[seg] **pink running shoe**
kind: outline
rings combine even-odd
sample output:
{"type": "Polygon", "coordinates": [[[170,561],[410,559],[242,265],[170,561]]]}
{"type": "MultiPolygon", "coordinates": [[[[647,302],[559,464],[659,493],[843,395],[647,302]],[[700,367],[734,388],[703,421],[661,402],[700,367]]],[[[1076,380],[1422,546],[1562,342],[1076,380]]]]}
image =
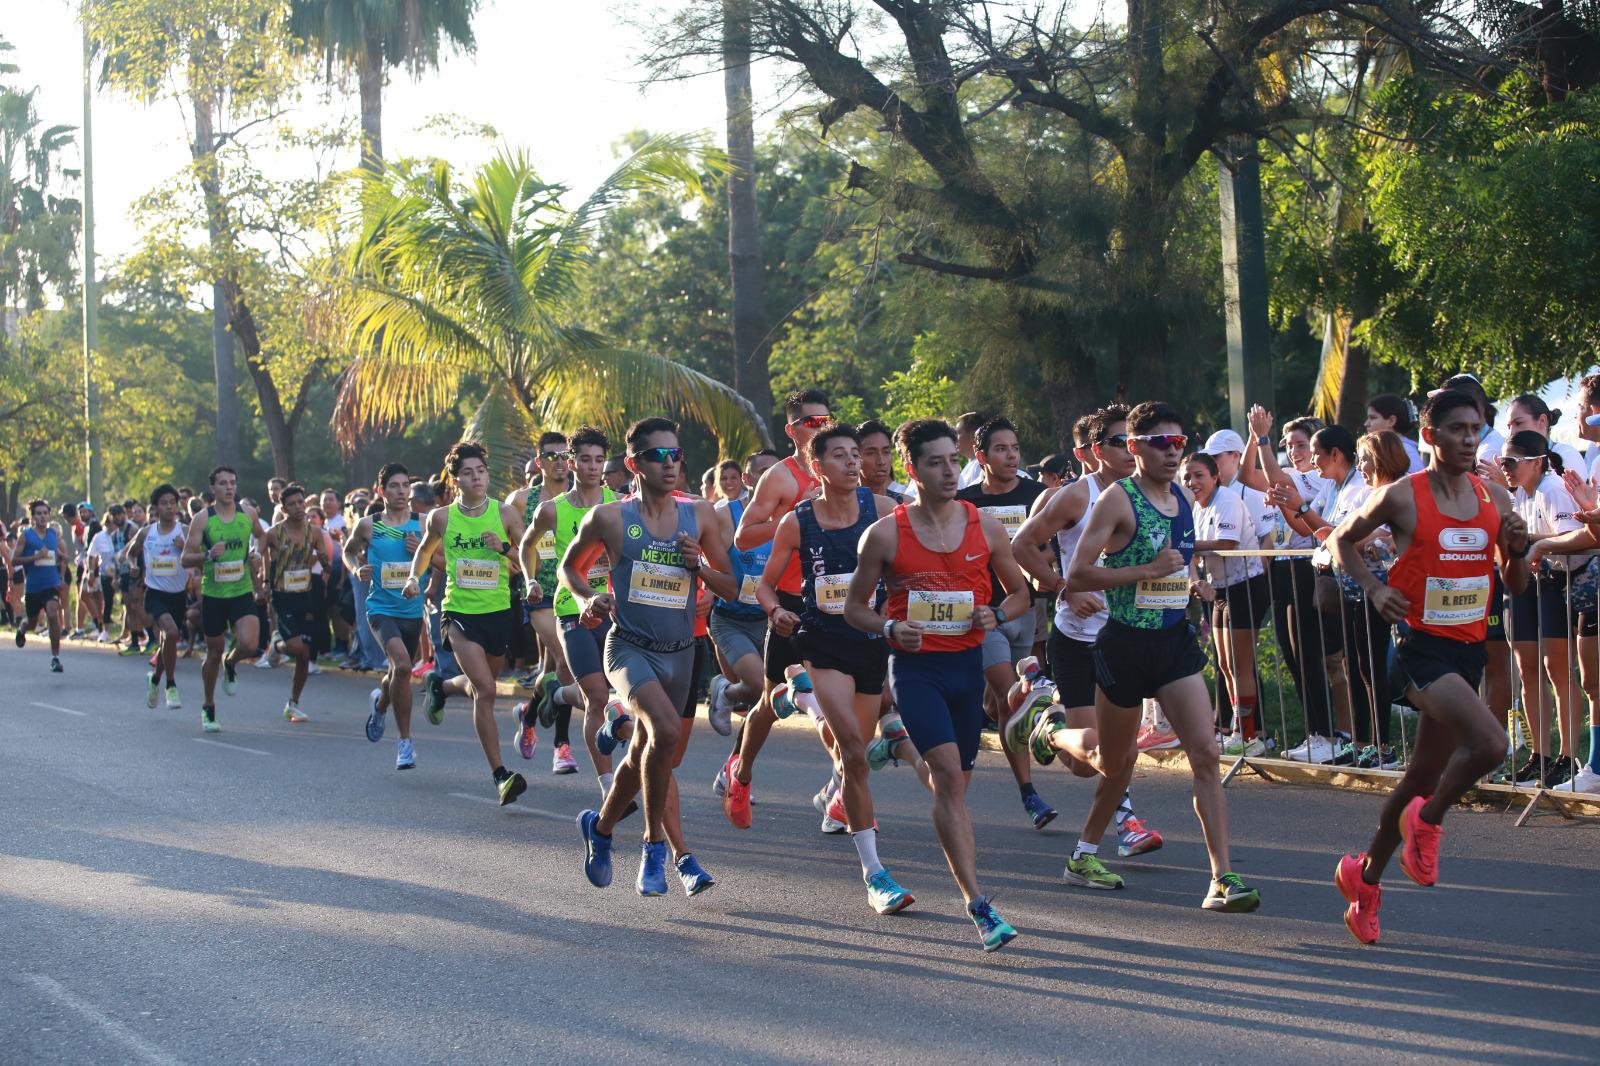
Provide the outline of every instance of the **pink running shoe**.
{"type": "Polygon", "coordinates": [[[1412,799],[1407,805],[1400,818],[1400,832],[1404,842],[1399,860],[1402,870],[1416,884],[1426,887],[1436,885],[1438,850],[1442,830],[1440,826],[1427,823],[1421,818],[1420,812],[1427,799],[1419,796],[1412,799]]]}
{"type": "Polygon", "coordinates": [[[1344,856],[1336,866],[1335,883],[1340,893],[1349,903],[1344,915],[1345,924],[1353,936],[1364,945],[1378,942],[1380,933],[1378,916],[1381,905],[1381,886],[1367,883],[1363,876],[1365,854],[1344,856]]]}
{"type": "Polygon", "coordinates": [[[1137,817],[1130,816],[1124,820],[1118,832],[1119,841],[1118,848],[1118,857],[1129,857],[1160,849],[1164,842],[1159,832],[1145,827],[1137,817]]]}
{"type": "Polygon", "coordinates": [[[519,701],[512,709],[517,725],[515,741],[519,754],[526,760],[531,759],[537,748],[537,737],[534,727],[534,723],[530,718],[527,704],[519,701]]]}
{"type": "Polygon", "coordinates": [[[552,773],[558,775],[572,774],[577,772],[578,767],[570,745],[563,743],[555,746],[552,762],[552,773]]]}

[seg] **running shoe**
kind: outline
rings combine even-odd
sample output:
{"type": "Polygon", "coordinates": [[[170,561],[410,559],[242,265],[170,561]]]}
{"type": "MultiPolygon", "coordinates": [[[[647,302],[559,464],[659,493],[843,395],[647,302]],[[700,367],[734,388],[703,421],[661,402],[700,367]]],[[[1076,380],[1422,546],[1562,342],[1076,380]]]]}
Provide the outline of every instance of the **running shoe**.
{"type": "Polygon", "coordinates": [[[897,913],[915,902],[914,897],[894,880],[887,868],[882,868],[866,879],[869,904],[879,915],[886,915],[897,913]]]}
{"type": "Polygon", "coordinates": [[[1358,757],[1358,750],[1352,741],[1346,741],[1337,745],[1335,753],[1331,761],[1331,765],[1340,766],[1354,766],[1358,757]]]}
{"type": "Polygon", "coordinates": [[[413,666],[412,677],[419,680],[436,667],[432,661],[422,661],[413,666]]]}
{"type": "Polygon", "coordinates": [[[1170,727],[1162,728],[1152,725],[1141,730],[1137,738],[1138,751],[1168,750],[1178,748],[1181,743],[1175,732],[1170,727]]]}
{"type": "Polygon", "coordinates": [[[233,696],[236,692],[237,686],[237,680],[235,664],[225,659],[223,666],[224,674],[223,685],[224,693],[229,696],[233,696]]]}
{"type": "Polygon", "coordinates": [[[251,663],[253,667],[259,669],[271,669],[275,666],[269,653],[264,650],[259,657],[251,663]]]}
{"type": "Polygon", "coordinates": [[[680,880],[687,896],[693,897],[713,887],[716,883],[714,878],[702,868],[691,854],[684,854],[677,859],[675,866],[680,880]]]}
{"type": "Polygon", "coordinates": [[[1291,761],[1297,761],[1312,764],[1325,764],[1331,762],[1335,754],[1332,742],[1324,736],[1313,734],[1308,736],[1304,742],[1284,752],[1283,757],[1291,761]]]}
{"type": "Polygon", "coordinates": [[[212,707],[202,707],[202,727],[204,732],[211,733],[220,732],[220,726],[216,718],[215,709],[212,707]]]}
{"type": "Polygon", "coordinates": [[[1210,890],[1202,902],[1203,909],[1236,913],[1255,911],[1260,905],[1259,891],[1248,887],[1234,872],[1227,872],[1212,882],[1210,890]]]}
{"type": "Polygon", "coordinates": [[[119,657],[130,657],[142,655],[144,650],[136,641],[129,644],[118,651],[119,657]]]}
{"type": "Polygon", "coordinates": [[[1403,842],[1399,861],[1403,871],[1414,882],[1425,887],[1434,885],[1437,881],[1438,848],[1442,830],[1440,826],[1426,823],[1420,813],[1427,797],[1413,797],[1402,812],[1399,827],[1403,842]]]}
{"type": "Polygon", "coordinates": [[[496,787],[501,807],[508,805],[516,800],[526,789],[526,781],[519,773],[509,772],[504,776],[496,781],[496,787]]]}
{"type": "Polygon", "coordinates": [[[50,671],[53,673],[63,673],[64,669],[59,657],[52,656],[50,664],[50,671]]]}
{"type": "Polygon", "coordinates": [[[719,799],[725,798],[727,791],[727,777],[725,769],[720,768],[713,783],[713,794],[719,799]]]}
{"type": "Polygon", "coordinates": [[[880,736],[871,741],[866,747],[866,757],[871,770],[876,771],[883,769],[891,762],[897,762],[892,753],[892,747],[887,738],[880,736]]]}
{"type": "Polygon", "coordinates": [[[1365,854],[1352,856],[1347,854],[1336,864],[1335,881],[1336,887],[1348,904],[1344,914],[1344,922],[1353,936],[1362,944],[1373,944],[1379,940],[1379,910],[1381,906],[1381,886],[1367,883],[1362,875],[1365,854]]]}
{"type": "Polygon", "coordinates": [[[726,817],[736,828],[747,829],[751,827],[752,817],[750,806],[750,784],[738,781],[739,754],[736,750],[730,754],[724,765],[724,771],[727,781],[727,792],[723,799],[723,809],[726,817]]]}
{"type": "Polygon", "coordinates": [[[578,815],[577,824],[584,843],[584,873],[591,884],[598,888],[608,887],[612,880],[612,837],[598,832],[595,827],[599,817],[599,813],[589,808],[578,815]]]}
{"type": "Polygon", "coordinates": [[[105,629],[101,629],[95,636],[95,641],[98,643],[109,643],[111,639],[109,631],[105,629]]]}
{"type": "Polygon", "coordinates": [[[1118,856],[1126,858],[1160,849],[1164,842],[1158,831],[1146,828],[1137,817],[1130,816],[1124,820],[1118,831],[1118,856]]]}
{"type": "Polygon", "coordinates": [[[1039,694],[1030,698],[1009,717],[1004,727],[1007,746],[1014,751],[1030,750],[1035,761],[1046,766],[1055,759],[1055,752],[1048,739],[1051,732],[1065,725],[1065,713],[1059,707],[1039,694]]]}
{"type": "Polygon", "coordinates": [[[322,668],[317,662],[312,661],[308,663],[307,670],[308,675],[318,675],[322,673],[322,668]]]}
{"type": "Polygon", "coordinates": [[[786,719],[798,711],[798,708],[790,696],[790,688],[788,683],[781,683],[773,689],[771,697],[771,706],[776,717],[780,720],[786,719]]]}
{"type": "Polygon", "coordinates": [[[442,723],[445,698],[442,675],[436,669],[426,674],[424,680],[424,687],[426,694],[425,714],[430,723],[437,726],[442,723]]]}
{"type": "Polygon", "coordinates": [[[570,744],[563,743],[555,746],[552,761],[552,773],[558,775],[573,774],[577,772],[578,766],[572,752],[570,744]]]}
{"type": "Polygon", "coordinates": [[[1259,757],[1265,754],[1265,746],[1260,737],[1245,738],[1241,732],[1234,732],[1228,736],[1222,747],[1222,754],[1232,757],[1259,757]]]}
{"type": "Polygon", "coordinates": [[[837,834],[846,832],[848,828],[848,816],[842,801],[842,792],[835,790],[825,809],[821,826],[821,831],[826,834],[837,834]]]}
{"type": "Polygon", "coordinates": [[[26,643],[26,630],[25,626],[19,623],[17,626],[15,636],[15,643],[16,647],[21,648],[25,647],[26,643]]]}
{"type": "Polygon", "coordinates": [[[1059,813],[1036,793],[1031,793],[1022,801],[1026,812],[1029,816],[1035,829],[1040,830],[1047,826],[1059,813]]]}
{"type": "Polygon", "coordinates": [[[625,747],[629,740],[619,735],[625,727],[631,724],[631,716],[621,713],[616,717],[607,721],[596,733],[596,748],[601,755],[610,756],[618,747],[625,747]]]}
{"type": "Polygon", "coordinates": [[[839,783],[836,771],[825,783],[823,787],[812,796],[812,804],[817,813],[826,813],[830,802],[836,794],[839,783]]]}
{"type": "Polygon", "coordinates": [[[1125,887],[1123,878],[1108,870],[1099,859],[1097,854],[1085,854],[1069,859],[1064,869],[1062,877],[1066,884],[1073,886],[1104,890],[1117,890],[1125,887]]]}
{"type": "Polygon", "coordinates": [[[1573,788],[1576,792],[1592,794],[1600,794],[1600,775],[1586,763],[1579,770],[1572,782],[1573,788]]]}
{"type": "Polygon", "coordinates": [[[165,692],[166,709],[181,709],[182,705],[178,689],[175,685],[167,685],[165,692]]]}
{"type": "Polygon", "coordinates": [[[987,898],[980,896],[970,902],[967,906],[968,913],[979,930],[984,952],[992,952],[998,950],[1016,938],[1018,934],[1015,929],[995,912],[987,898]]]}
{"type": "Polygon", "coordinates": [[[1539,781],[1541,787],[1548,789],[1556,788],[1571,780],[1574,771],[1573,760],[1568,756],[1563,755],[1549,761],[1544,772],[1539,781]]]}
{"type": "Polygon", "coordinates": [[[711,679],[707,718],[713,729],[721,736],[730,736],[732,731],[732,707],[727,698],[726,693],[731,684],[727,677],[719,673],[711,679]]]}
{"type": "Polygon", "coordinates": [[[151,645],[151,654],[147,661],[151,669],[155,669],[159,666],[160,656],[159,648],[151,645]]]}
{"type": "Polygon", "coordinates": [[[636,882],[636,889],[642,897],[658,897],[667,895],[667,887],[665,871],[667,855],[667,843],[663,841],[654,842],[644,841],[642,845],[641,862],[636,882]]]}
{"type": "Polygon", "coordinates": [[[521,757],[526,760],[532,759],[537,747],[537,737],[535,729],[536,716],[531,713],[527,703],[519,702],[512,707],[513,720],[516,724],[514,743],[521,757]]]}
{"type": "Polygon", "coordinates": [[[386,717],[379,709],[379,703],[382,693],[380,688],[373,688],[369,694],[369,715],[366,721],[365,732],[367,739],[375,744],[385,735],[386,717]]]}
{"type": "Polygon", "coordinates": [[[289,723],[300,724],[309,721],[309,717],[301,710],[297,702],[293,700],[288,700],[283,709],[283,716],[289,723]]]}
{"type": "Polygon", "coordinates": [[[542,680],[537,708],[537,719],[540,725],[547,729],[554,727],[559,707],[554,698],[562,687],[558,677],[553,671],[545,674],[542,680]]]}
{"type": "Polygon", "coordinates": [[[1402,770],[1405,764],[1398,749],[1391,749],[1387,752],[1380,750],[1379,768],[1385,770],[1402,770]]]}
{"type": "Polygon", "coordinates": [[[415,768],[416,762],[413,743],[410,738],[401,738],[397,741],[396,770],[405,770],[415,768]]]}
{"type": "Polygon", "coordinates": [[[159,675],[153,671],[147,675],[147,707],[151,709],[155,708],[157,704],[159,692],[159,675]]]}

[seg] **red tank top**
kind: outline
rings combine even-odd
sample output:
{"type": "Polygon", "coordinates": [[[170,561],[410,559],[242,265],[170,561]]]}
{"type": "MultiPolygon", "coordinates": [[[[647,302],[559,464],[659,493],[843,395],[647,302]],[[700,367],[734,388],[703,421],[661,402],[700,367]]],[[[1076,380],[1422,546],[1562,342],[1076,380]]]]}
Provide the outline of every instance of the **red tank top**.
{"type": "Polygon", "coordinates": [[[970,627],[973,608],[987,604],[990,595],[989,548],[982,530],[979,512],[969,501],[959,501],[967,517],[965,534],[956,550],[943,553],[928,549],[917,537],[904,504],[894,510],[898,541],[888,583],[890,593],[885,609],[886,616],[899,621],[920,621],[924,626],[923,651],[960,651],[983,644],[984,631],[970,627]]]}
{"type": "Polygon", "coordinates": [[[1388,584],[1404,595],[1410,604],[1406,622],[1412,630],[1466,643],[1485,642],[1493,581],[1494,551],[1501,523],[1500,513],[1483,482],[1473,474],[1468,476],[1479,505],[1476,515],[1465,521],[1443,514],[1437,506],[1426,471],[1410,475],[1418,523],[1409,545],[1389,571],[1388,584]]]}
{"type": "MultiPolygon", "coordinates": [[[[802,594],[803,583],[801,571],[800,552],[796,551],[791,556],[777,586],[778,591],[799,598],[802,594]]],[[[803,464],[793,456],[787,456],[779,464],[786,467],[794,477],[797,487],[795,498],[796,504],[805,498],[807,494],[817,482],[803,464]]]]}

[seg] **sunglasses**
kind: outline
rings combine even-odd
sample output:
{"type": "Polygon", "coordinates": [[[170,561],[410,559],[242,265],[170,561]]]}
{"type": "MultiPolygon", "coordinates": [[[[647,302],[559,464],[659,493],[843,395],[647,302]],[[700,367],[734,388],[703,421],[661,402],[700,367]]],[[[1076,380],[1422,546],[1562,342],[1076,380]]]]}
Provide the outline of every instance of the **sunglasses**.
{"type": "Polygon", "coordinates": [[[819,429],[831,422],[832,418],[828,415],[809,415],[799,417],[787,423],[789,427],[803,427],[809,429],[819,429]]]}
{"type": "Polygon", "coordinates": [[[1116,447],[1126,449],[1129,438],[1125,433],[1119,435],[1111,435],[1097,442],[1100,445],[1116,447]]]}
{"type": "Polygon", "coordinates": [[[549,461],[558,459],[563,460],[569,459],[571,455],[570,451],[545,451],[540,453],[540,459],[544,461],[549,461]]]}
{"type": "Polygon", "coordinates": [[[1145,443],[1157,450],[1177,449],[1181,451],[1186,445],[1188,438],[1185,434],[1142,434],[1132,436],[1126,439],[1145,443]]]}
{"type": "Polygon", "coordinates": [[[1520,463],[1541,461],[1546,457],[1542,456],[1503,456],[1498,459],[1499,465],[1505,470],[1509,471],[1515,469],[1516,465],[1520,463]]]}
{"type": "Polygon", "coordinates": [[[680,462],[682,457],[682,447],[656,447],[635,451],[632,455],[633,459],[659,463],[680,462]]]}

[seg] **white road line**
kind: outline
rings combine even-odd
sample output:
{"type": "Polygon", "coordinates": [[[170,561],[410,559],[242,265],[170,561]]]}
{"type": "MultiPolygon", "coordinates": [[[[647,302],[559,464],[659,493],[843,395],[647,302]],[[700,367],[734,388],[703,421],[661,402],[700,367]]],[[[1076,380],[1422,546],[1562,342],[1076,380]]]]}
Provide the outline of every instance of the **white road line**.
{"type": "Polygon", "coordinates": [[[42,974],[26,974],[27,979],[47,996],[59,1004],[69,1008],[96,1025],[143,1061],[158,1066],[181,1066],[181,1060],[144,1040],[124,1025],[76,995],[56,981],[42,974]]]}
{"type": "MultiPolygon", "coordinates": [[[[570,824],[575,824],[576,814],[564,814],[518,805],[514,803],[506,806],[507,813],[539,817],[570,824]]],[[[499,806],[498,800],[488,797],[456,792],[448,793],[455,798],[499,806]]]]}
{"type": "Polygon", "coordinates": [[[274,753],[266,751],[205,738],[191,738],[196,742],[263,756],[269,756],[274,753]]]}
{"type": "Polygon", "coordinates": [[[86,712],[72,709],[52,704],[37,702],[32,702],[31,705],[37,707],[50,710],[69,715],[82,717],[86,716],[86,712]]]}

